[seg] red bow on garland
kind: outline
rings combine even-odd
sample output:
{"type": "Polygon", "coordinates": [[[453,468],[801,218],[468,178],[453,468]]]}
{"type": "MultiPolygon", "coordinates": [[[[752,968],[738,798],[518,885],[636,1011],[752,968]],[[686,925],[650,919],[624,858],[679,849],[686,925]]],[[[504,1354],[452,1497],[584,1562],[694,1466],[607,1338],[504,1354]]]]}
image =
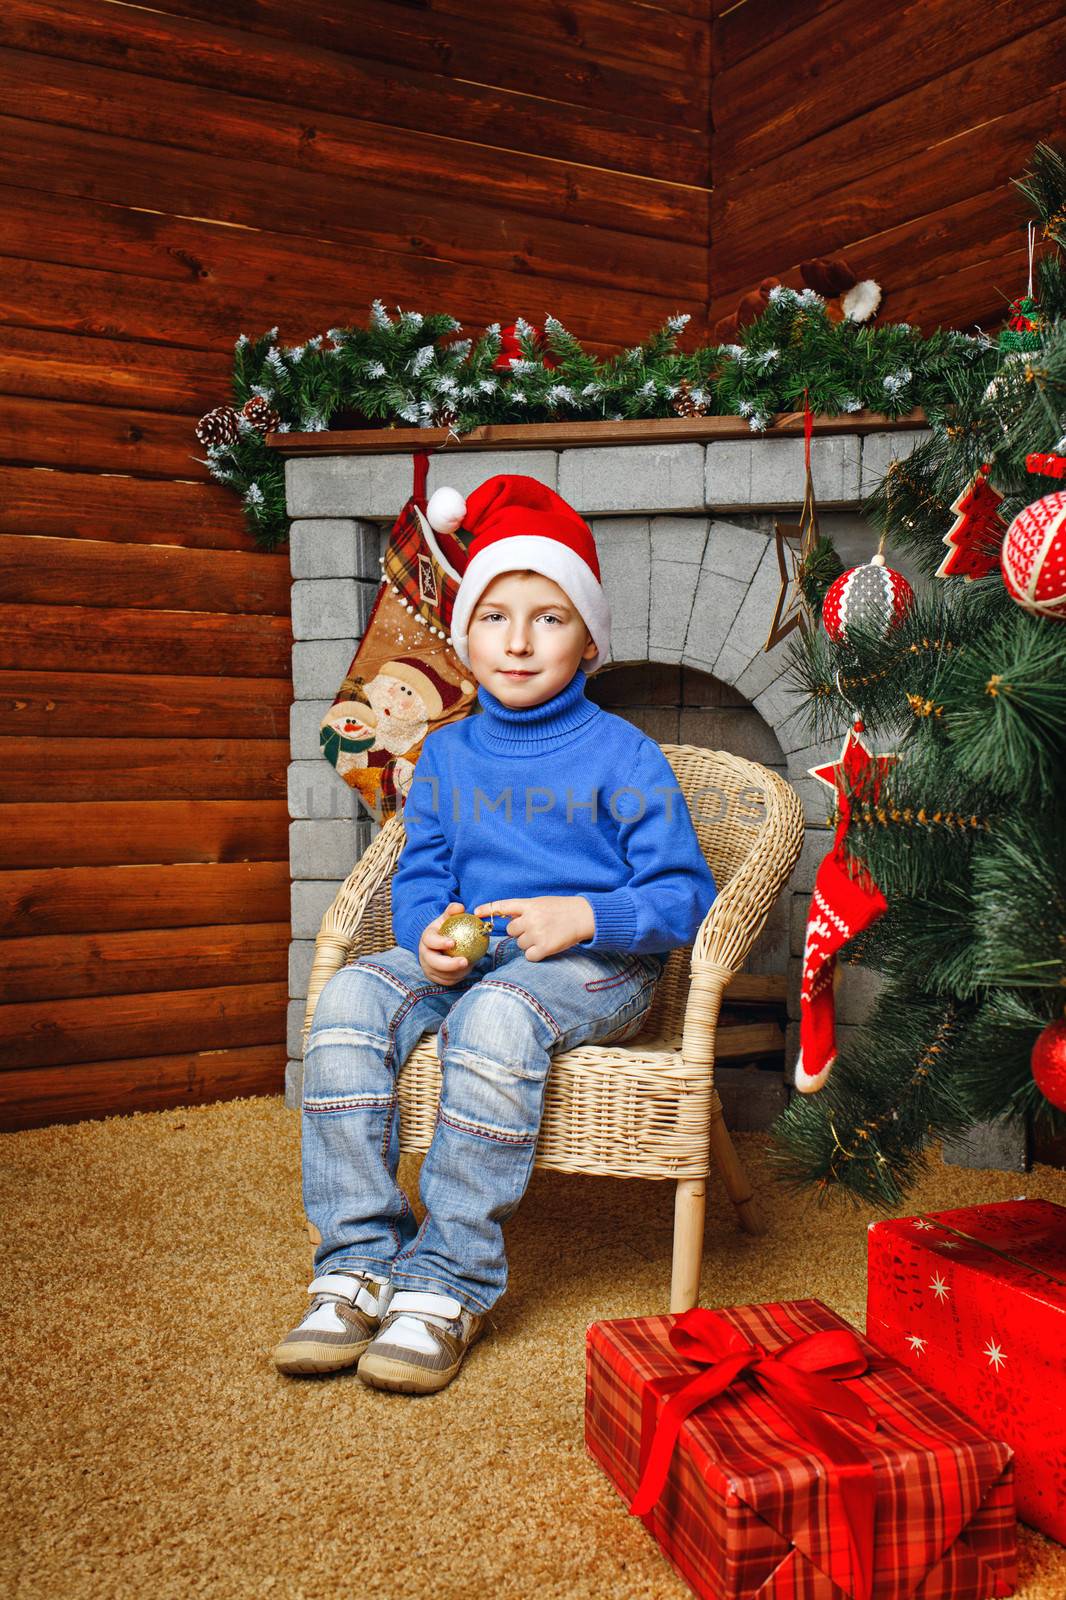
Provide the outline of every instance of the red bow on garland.
{"type": "Polygon", "coordinates": [[[877,1428],[876,1413],[839,1381],[866,1373],[869,1361],[852,1331],[846,1329],[828,1330],[805,1336],[774,1353],[748,1343],[725,1319],[702,1307],[683,1313],[669,1332],[670,1343],[681,1356],[708,1368],[690,1378],[658,1380],[650,1386],[661,1396],[670,1393],[656,1424],[637,1494],[629,1510],[633,1515],[646,1516],[662,1494],[680,1430],[687,1417],[745,1376],[763,1389],[804,1444],[820,1450],[829,1466],[829,1491],[838,1497],[848,1541],[847,1561],[851,1580],[844,1592],[868,1600],[872,1589],[876,1494],[872,1466],[863,1451],[832,1417],[841,1417],[871,1432],[877,1428]]]}

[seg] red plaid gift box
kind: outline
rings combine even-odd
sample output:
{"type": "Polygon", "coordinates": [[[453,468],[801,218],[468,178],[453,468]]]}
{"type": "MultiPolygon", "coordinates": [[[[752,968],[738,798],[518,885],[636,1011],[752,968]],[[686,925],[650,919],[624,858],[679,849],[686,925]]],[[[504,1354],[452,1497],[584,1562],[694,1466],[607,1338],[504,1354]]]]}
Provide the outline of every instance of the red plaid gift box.
{"type": "Polygon", "coordinates": [[[948,1398],[976,1423],[1014,1447],[1018,1516],[1066,1543],[1066,1208],[1044,1201],[1016,1200],[876,1223],[869,1232],[867,1336],[948,1398]]]}
{"type": "Polygon", "coordinates": [[[705,1600],[905,1600],[983,1600],[1015,1592],[1016,1539],[1011,1452],[1005,1444],[988,1438],[904,1368],[884,1357],[816,1299],[594,1323],[587,1333],[586,1444],[630,1507],[643,1480],[652,1493],[656,1457],[670,1457],[661,1494],[641,1518],[675,1569],[705,1600]],[[803,1407],[793,1403],[793,1382],[815,1394],[821,1387],[840,1395],[835,1416],[812,1422],[819,1444],[805,1443],[803,1407]],[[661,1450],[671,1398],[695,1381],[712,1394],[683,1420],[673,1450],[661,1450]],[[711,1329],[728,1355],[685,1358],[685,1328],[711,1329]],[[829,1344],[854,1350],[859,1360],[834,1367],[813,1354],[829,1344]],[[783,1385],[780,1370],[791,1361],[801,1377],[783,1385]],[[856,1408],[870,1417],[863,1426],[839,1417],[856,1408]],[[856,1529],[868,1543],[865,1560],[856,1558],[856,1529]],[[840,1436],[838,1445],[824,1441],[826,1427],[840,1436]]]}

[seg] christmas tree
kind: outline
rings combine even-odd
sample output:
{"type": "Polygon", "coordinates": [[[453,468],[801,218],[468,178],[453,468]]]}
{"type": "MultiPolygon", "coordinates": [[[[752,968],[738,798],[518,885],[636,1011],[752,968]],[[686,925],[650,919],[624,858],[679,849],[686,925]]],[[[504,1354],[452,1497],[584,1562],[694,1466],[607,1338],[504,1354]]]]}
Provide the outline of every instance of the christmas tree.
{"type": "MultiPolygon", "coordinates": [[[[860,906],[850,924],[826,912],[821,931],[843,927],[842,957],[877,969],[884,985],[865,1025],[837,1054],[803,1062],[813,1093],[797,1094],[776,1128],[776,1159],[786,1181],[896,1206],[921,1168],[930,1138],[961,1134],[982,1120],[1001,1117],[1044,1119],[1061,1132],[1066,1104],[1066,599],[1066,349],[1064,249],[1066,169],[1061,153],[1041,144],[1018,187],[1037,215],[1035,283],[1008,325],[1012,337],[989,342],[988,363],[956,367],[949,403],[928,407],[930,436],[890,469],[866,509],[888,548],[905,551],[928,579],[917,596],[890,590],[891,569],[872,564],[836,580],[827,600],[824,575],[807,573],[807,601],[824,622],[793,645],[792,674],[805,690],[812,730],[821,739],[853,731],[851,754],[837,769],[837,844],[831,870],[860,906]]],[[[832,993],[814,979],[810,1016],[824,1024],[832,993]]],[[[804,970],[818,965],[812,914],[804,970]]]]}

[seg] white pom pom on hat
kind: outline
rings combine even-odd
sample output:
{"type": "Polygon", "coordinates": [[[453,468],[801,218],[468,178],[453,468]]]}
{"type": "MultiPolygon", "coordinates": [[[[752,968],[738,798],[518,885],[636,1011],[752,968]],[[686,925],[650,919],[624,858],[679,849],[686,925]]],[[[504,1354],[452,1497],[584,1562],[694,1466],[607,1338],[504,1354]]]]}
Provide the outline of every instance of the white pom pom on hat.
{"type": "Polygon", "coordinates": [[[470,665],[467,643],[469,622],[476,603],[491,582],[506,571],[534,570],[559,585],[583,618],[597,647],[597,656],[582,664],[587,675],[595,671],[606,657],[610,647],[611,614],[601,581],[598,558],[591,530],[575,510],[557,493],[533,478],[518,474],[500,474],[485,481],[465,501],[456,489],[445,487],[435,490],[427,505],[426,519],[435,531],[453,534],[461,524],[472,536],[466,565],[453,608],[451,620],[451,644],[464,665],[470,665]]]}
{"type": "Polygon", "coordinates": [[[454,534],[461,525],[467,513],[467,502],[459,492],[450,487],[441,487],[434,491],[427,503],[426,518],[433,530],[446,534],[454,534]]]}

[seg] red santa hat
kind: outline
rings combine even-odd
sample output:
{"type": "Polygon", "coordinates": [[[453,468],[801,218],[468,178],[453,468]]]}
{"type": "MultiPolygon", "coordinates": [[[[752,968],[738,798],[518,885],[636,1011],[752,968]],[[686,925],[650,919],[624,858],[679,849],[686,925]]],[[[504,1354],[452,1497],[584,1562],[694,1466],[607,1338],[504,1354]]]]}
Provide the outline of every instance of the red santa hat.
{"type": "Polygon", "coordinates": [[[467,643],[469,620],[480,597],[495,577],[510,571],[532,570],[552,580],[562,588],[584,620],[597,647],[597,655],[583,665],[587,674],[598,669],[610,649],[611,612],[601,582],[597,552],[590,529],[576,511],[558,494],[530,476],[503,473],[486,480],[465,499],[453,488],[438,488],[427,503],[426,518],[433,530],[449,536],[462,526],[472,537],[468,547],[468,559],[452,609],[450,642],[463,664],[470,665],[467,643]]]}

